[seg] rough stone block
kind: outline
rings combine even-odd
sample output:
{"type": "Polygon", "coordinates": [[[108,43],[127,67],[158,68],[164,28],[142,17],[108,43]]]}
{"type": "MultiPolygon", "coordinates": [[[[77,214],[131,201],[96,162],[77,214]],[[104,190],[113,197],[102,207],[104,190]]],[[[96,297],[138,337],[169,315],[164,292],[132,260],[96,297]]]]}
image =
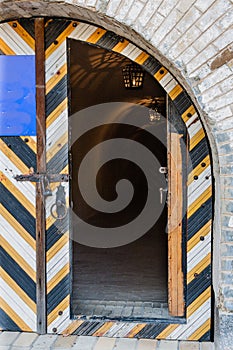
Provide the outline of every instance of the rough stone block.
{"type": "Polygon", "coordinates": [[[187,341],[183,341],[180,343],[179,350],[200,350],[200,343],[198,342],[187,341]]]}
{"type": "Polygon", "coordinates": [[[136,350],[156,350],[158,349],[157,344],[158,344],[157,340],[144,339],[140,339],[138,342],[136,350]]]}
{"type": "Polygon", "coordinates": [[[26,347],[30,347],[37,338],[38,336],[38,334],[34,333],[30,333],[24,332],[26,333],[21,333],[18,338],[17,338],[13,344],[14,347],[22,347],[22,346],[26,348],[26,347]]]}

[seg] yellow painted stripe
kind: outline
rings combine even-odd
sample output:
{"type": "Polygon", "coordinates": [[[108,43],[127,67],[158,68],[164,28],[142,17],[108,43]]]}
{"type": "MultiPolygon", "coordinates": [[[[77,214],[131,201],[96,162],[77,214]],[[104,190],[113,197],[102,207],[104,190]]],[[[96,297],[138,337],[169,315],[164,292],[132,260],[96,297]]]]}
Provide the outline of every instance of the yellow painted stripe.
{"type": "Polygon", "coordinates": [[[75,27],[73,27],[73,24],[74,22],[77,23],[76,21],[72,21],[68,27],[59,35],[56,39],[57,44],[52,43],[47,49],[45,53],[46,59],[48,59],[48,58],[52,53],[58,49],[58,48],[66,39],[75,29],[75,27]]]}
{"type": "Polygon", "coordinates": [[[36,315],[36,305],[34,301],[30,298],[29,297],[9,275],[0,267],[0,275],[3,279],[15,292],[25,303],[36,315]]]}
{"type": "Polygon", "coordinates": [[[46,154],[47,160],[48,163],[57,153],[64,145],[68,143],[68,132],[66,131],[56,142],[49,150],[46,154]]]}
{"type": "Polygon", "coordinates": [[[124,39],[123,41],[118,43],[117,45],[113,47],[112,51],[120,53],[122,51],[128,46],[129,43],[130,42],[124,39]]]}
{"type": "Polygon", "coordinates": [[[143,64],[149,57],[149,54],[145,53],[147,52],[142,52],[135,60],[135,62],[139,64],[143,64]]]}
{"type": "Polygon", "coordinates": [[[22,318],[20,318],[18,314],[8,305],[2,297],[0,297],[0,304],[5,313],[9,316],[9,318],[13,320],[13,321],[22,331],[31,332],[32,332],[32,329],[24,322],[22,318]]]}
{"type": "Polygon", "coordinates": [[[154,75],[155,79],[158,81],[159,81],[169,72],[163,67],[161,67],[154,75]]]}
{"type": "Polygon", "coordinates": [[[191,138],[190,143],[190,151],[202,140],[205,136],[204,130],[202,128],[191,138]]]}
{"type": "Polygon", "coordinates": [[[34,153],[38,152],[37,151],[37,147],[36,140],[29,136],[21,136],[21,139],[27,144],[25,145],[29,146],[31,150],[33,150],[34,153]],[[27,142],[25,142],[25,138],[26,140],[27,138],[27,142]]]}
{"type": "Polygon", "coordinates": [[[209,155],[205,157],[192,171],[192,172],[189,173],[188,177],[188,181],[187,185],[189,185],[194,181],[194,177],[195,175],[198,176],[210,165],[210,157],[209,155]],[[203,163],[207,164],[203,167],[202,167],[201,163],[203,163]]]}
{"type": "Polygon", "coordinates": [[[207,301],[211,296],[211,287],[209,286],[205,291],[188,306],[187,311],[187,317],[189,317],[207,301]]]}
{"type": "Polygon", "coordinates": [[[29,172],[29,168],[23,163],[19,157],[17,157],[15,153],[0,139],[0,149],[10,160],[19,170],[19,173],[26,174],[29,172]]]}
{"type": "Polygon", "coordinates": [[[190,218],[196,210],[200,208],[200,206],[210,198],[212,193],[212,188],[210,185],[189,207],[188,210],[187,217],[190,218]]]}
{"type": "Polygon", "coordinates": [[[205,321],[203,325],[196,330],[193,334],[188,337],[188,340],[196,341],[200,339],[200,338],[210,330],[211,326],[211,320],[209,319],[205,321]]]}
{"type": "Polygon", "coordinates": [[[56,318],[60,317],[59,315],[59,311],[65,311],[70,305],[70,295],[68,295],[62,302],[58,304],[56,308],[49,314],[47,319],[48,323],[49,326],[56,318]]]}
{"type": "Polygon", "coordinates": [[[200,238],[201,236],[204,237],[210,232],[211,228],[211,220],[210,220],[187,242],[187,252],[188,252],[192,249],[200,242],[200,238]]]}
{"type": "Polygon", "coordinates": [[[132,338],[137,334],[144,328],[145,328],[146,324],[144,323],[142,324],[137,324],[126,336],[126,337],[131,338],[132,338]]]}
{"type": "Polygon", "coordinates": [[[67,107],[68,109],[68,98],[65,98],[53,111],[48,117],[46,120],[46,128],[48,128],[59,116],[67,107]]]}
{"type": "Polygon", "coordinates": [[[85,321],[78,320],[76,320],[72,322],[62,333],[64,335],[70,335],[74,333],[83,323],[85,321]]]}
{"type": "Polygon", "coordinates": [[[97,42],[98,42],[99,38],[100,40],[102,36],[103,38],[103,36],[107,31],[101,28],[97,28],[95,32],[89,37],[88,38],[86,41],[87,42],[94,44],[97,42]]]}
{"type": "Polygon", "coordinates": [[[70,266],[68,262],[47,284],[47,293],[48,293],[62,280],[65,276],[69,274],[70,270],[70,266]]]}
{"type": "Polygon", "coordinates": [[[8,46],[6,42],[5,43],[1,37],[0,40],[0,50],[6,55],[15,55],[15,52],[8,46]]]}
{"type": "Polygon", "coordinates": [[[193,105],[192,105],[182,114],[182,118],[185,123],[191,118],[186,115],[191,114],[191,116],[195,114],[196,112],[196,111],[193,105]]]}
{"type": "Polygon", "coordinates": [[[46,94],[48,94],[56,85],[67,73],[67,64],[65,63],[51,78],[46,84],[46,94]]]}
{"type": "Polygon", "coordinates": [[[35,251],[36,248],[36,242],[35,240],[20,224],[7,210],[1,203],[0,205],[0,212],[1,214],[5,219],[19,234],[35,251]]]}
{"type": "Polygon", "coordinates": [[[184,90],[182,88],[178,83],[169,93],[170,98],[173,100],[184,90]]]}
{"type": "Polygon", "coordinates": [[[100,337],[106,334],[106,333],[114,324],[114,322],[105,322],[107,323],[103,323],[105,324],[99,328],[93,335],[93,336],[100,337]]]}
{"type": "Polygon", "coordinates": [[[33,37],[18,23],[20,22],[17,22],[17,26],[15,27],[14,28],[13,23],[16,23],[16,21],[11,21],[13,22],[8,22],[9,24],[16,33],[25,41],[28,45],[29,46],[35,51],[35,41],[33,37]]]}
{"type": "Polygon", "coordinates": [[[8,189],[10,193],[12,193],[17,200],[23,205],[34,218],[36,217],[36,211],[35,207],[24,195],[6,176],[0,171],[0,173],[1,183],[8,189]]]}
{"type": "Polygon", "coordinates": [[[210,253],[206,255],[192,270],[187,273],[187,285],[195,279],[194,274],[200,274],[204,269],[210,265],[211,261],[211,253],[210,253]]]}
{"type": "Polygon", "coordinates": [[[170,325],[163,330],[156,338],[159,339],[164,339],[168,337],[175,329],[179,327],[179,324],[174,324],[170,325]]]}
{"type": "Polygon", "coordinates": [[[47,262],[48,263],[62,248],[69,240],[69,238],[68,231],[66,234],[62,235],[60,239],[49,249],[46,256],[47,262]]]}
{"type": "Polygon", "coordinates": [[[17,263],[31,278],[35,283],[36,281],[36,273],[33,269],[17,251],[1,236],[2,245],[3,247],[6,251],[17,263]]]}

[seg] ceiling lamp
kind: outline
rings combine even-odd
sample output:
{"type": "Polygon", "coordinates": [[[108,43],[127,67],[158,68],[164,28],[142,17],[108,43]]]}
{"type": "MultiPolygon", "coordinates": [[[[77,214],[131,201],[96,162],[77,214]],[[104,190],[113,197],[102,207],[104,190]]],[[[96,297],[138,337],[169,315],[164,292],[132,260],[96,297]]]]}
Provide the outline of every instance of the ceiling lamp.
{"type": "Polygon", "coordinates": [[[136,64],[129,64],[125,66],[122,69],[124,84],[125,88],[130,89],[141,88],[143,84],[144,72],[140,66],[136,64]]]}

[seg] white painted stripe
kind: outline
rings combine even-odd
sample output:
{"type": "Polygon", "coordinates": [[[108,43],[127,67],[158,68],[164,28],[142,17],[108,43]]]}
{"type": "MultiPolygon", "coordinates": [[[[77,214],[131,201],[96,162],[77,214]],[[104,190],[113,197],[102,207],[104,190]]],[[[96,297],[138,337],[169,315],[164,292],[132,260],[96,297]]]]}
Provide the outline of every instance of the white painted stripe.
{"type": "Polygon", "coordinates": [[[197,122],[193,124],[189,127],[189,131],[190,139],[192,139],[202,128],[202,126],[199,120],[198,122],[197,122]]]}
{"type": "Polygon", "coordinates": [[[211,230],[208,235],[205,236],[205,240],[203,241],[198,242],[195,246],[191,251],[187,253],[187,269],[188,273],[190,271],[202,260],[211,252],[211,230]]]}
{"type": "Polygon", "coordinates": [[[46,74],[45,72],[46,79],[46,83],[48,83],[48,82],[66,63],[66,54],[63,50],[63,47],[60,51],[58,50],[55,51],[48,59],[49,61],[51,56],[54,56],[55,61],[50,61],[48,65],[46,65],[46,74]]]}
{"type": "Polygon", "coordinates": [[[52,76],[52,71],[54,71],[57,67],[57,70],[63,66],[66,62],[66,41],[63,41],[57,48],[46,60],[46,76],[47,82],[52,76]]]}
{"type": "Polygon", "coordinates": [[[12,174],[7,171],[4,171],[4,176],[14,185],[30,203],[35,207],[35,188],[32,184],[32,188],[23,182],[16,181],[12,176],[12,174]]]}
{"type": "Polygon", "coordinates": [[[119,53],[125,56],[134,61],[142,52],[142,50],[141,50],[134,45],[130,43],[119,53]]]}
{"type": "Polygon", "coordinates": [[[69,242],[67,242],[56,254],[47,264],[47,272],[51,280],[51,277],[53,273],[55,266],[59,271],[59,267],[61,269],[68,263],[70,258],[69,255],[69,242]],[[50,273],[51,270],[51,275],[50,273]]]}
{"type": "Polygon", "coordinates": [[[67,115],[68,113],[66,108],[56,119],[47,129],[46,131],[46,135],[47,141],[46,140],[47,152],[56,142],[56,141],[59,137],[59,136],[53,138],[54,133],[58,132],[58,136],[59,134],[60,131],[61,135],[68,126],[68,122],[67,118],[69,117],[67,115]]]}
{"type": "Polygon", "coordinates": [[[117,332],[119,332],[122,328],[123,326],[124,328],[124,323],[122,322],[116,322],[105,334],[105,336],[110,337],[115,337],[117,332]]]}
{"type": "Polygon", "coordinates": [[[1,291],[1,295],[2,297],[5,301],[21,318],[32,330],[35,330],[36,326],[36,315],[32,310],[6,282],[2,279],[1,280],[1,286],[0,284],[1,291]]]}
{"type": "Polygon", "coordinates": [[[132,323],[124,323],[124,326],[118,331],[117,332],[114,336],[115,337],[124,337],[135,327],[135,323],[131,322],[132,323]]]}
{"type": "Polygon", "coordinates": [[[69,307],[64,310],[62,315],[57,315],[57,317],[48,327],[48,333],[53,333],[53,328],[56,328],[58,334],[62,332],[71,324],[72,320],[70,320],[70,309],[69,307]]]}
{"type": "Polygon", "coordinates": [[[195,123],[199,121],[197,113],[194,113],[192,117],[187,119],[186,124],[187,128],[189,128],[189,127],[195,120],[195,123]]]}
{"type": "Polygon", "coordinates": [[[49,283],[60,270],[69,262],[69,258],[67,253],[65,253],[65,254],[61,259],[57,261],[55,265],[52,266],[50,270],[48,270],[47,275],[47,280],[49,283]]]}
{"type": "Polygon", "coordinates": [[[207,190],[211,185],[210,166],[209,169],[207,169],[199,175],[198,180],[194,180],[188,187],[188,204],[189,206],[203,194],[205,190],[207,190]],[[208,179],[206,177],[207,175],[208,179]]]}
{"type": "Polygon", "coordinates": [[[164,88],[167,93],[171,93],[169,92],[171,91],[178,85],[177,83],[170,73],[167,73],[160,81],[160,83],[164,88]]]}
{"type": "Polygon", "coordinates": [[[19,189],[30,202],[35,206],[35,199],[36,195],[35,190],[35,186],[30,182],[17,182],[13,177],[13,176],[21,174],[21,172],[11,161],[4,153],[0,151],[1,165],[1,170],[6,177],[13,183],[15,187],[19,189]]]}
{"type": "Polygon", "coordinates": [[[189,336],[195,332],[209,317],[210,319],[210,299],[208,299],[205,303],[201,305],[201,307],[196,310],[187,320],[187,324],[183,324],[178,327],[169,335],[168,339],[174,339],[172,340],[179,339],[186,340],[189,336]]]}
{"type": "Polygon", "coordinates": [[[36,254],[32,247],[19,235],[17,231],[15,231],[13,227],[2,217],[0,224],[2,237],[7,241],[10,246],[14,248],[24,261],[35,271],[36,271],[36,254]]]}
{"type": "Polygon", "coordinates": [[[80,23],[76,28],[69,36],[69,38],[75,39],[83,41],[87,41],[87,40],[97,29],[98,28],[91,25],[84,23],[80,23]]]}
{"type": "Polygon", "coordinates": [[[3,23],[0,29],[0,34],[9,47],[11,47],[14,52],[18,55],[34,55],[35,53],[33,49],[22,39],[18,33],[14,31],[8,23],[3,23]]]}

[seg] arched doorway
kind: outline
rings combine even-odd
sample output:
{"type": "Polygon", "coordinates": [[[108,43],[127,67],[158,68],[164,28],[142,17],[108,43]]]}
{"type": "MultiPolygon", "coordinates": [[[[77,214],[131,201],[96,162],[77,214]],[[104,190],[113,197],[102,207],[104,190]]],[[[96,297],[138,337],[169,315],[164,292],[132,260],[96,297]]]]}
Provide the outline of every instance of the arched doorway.
{"type": "MultiPolygon", "coordinates": [[[[74,324],[70,318],[70,268],[69,245],[67,229],[67,222],[62,226],[51,217],[50,210],[53,200],[47,200],[48,211],[47,222],[47,292],[48,332],[75,332],[79,334],[108,334],[114,326],[116,335],[118,329],[122,329],[122,335],[129,336],[180,339],[208,339],[210,333],[211,317],[211,215],[211,181],[210,158],[208,145],[203,128],[195,108],[183,88],[161,64],[152,57],[133,44],[101,28],[97,28],[89,24],[66,20],[48,20],[45,25],[46,39],[46,84],[47,128],[47,171],[53,173],[67,173],[68,156],[67,137],[68,124],[66,75],[67,71],[66,38],[84,41],[118,52],[139,64],[159,82],[172,100],[187,128],[189,158],[192,162],[188,164],[187,209],[186,233],[187,243],[184,247],[185,280],[186,306],[184,320],[177,322],[164,322],[156,321],[152,323],[121,323],[94,321],[78,320],[74,324]]],[[[4,48],[9,54],[18,54],[12,46],[9,52],[10,39],[13,31],[29,44],[31,35],[27,20],[15,26],[15,22],[3,25],[11,27],[4,39],[9,45],[4,48]],[[26,31],[29,35],[21,35],[26,31]]],[[[67,186],[64,190],[69,193],[67,186]]]]}

